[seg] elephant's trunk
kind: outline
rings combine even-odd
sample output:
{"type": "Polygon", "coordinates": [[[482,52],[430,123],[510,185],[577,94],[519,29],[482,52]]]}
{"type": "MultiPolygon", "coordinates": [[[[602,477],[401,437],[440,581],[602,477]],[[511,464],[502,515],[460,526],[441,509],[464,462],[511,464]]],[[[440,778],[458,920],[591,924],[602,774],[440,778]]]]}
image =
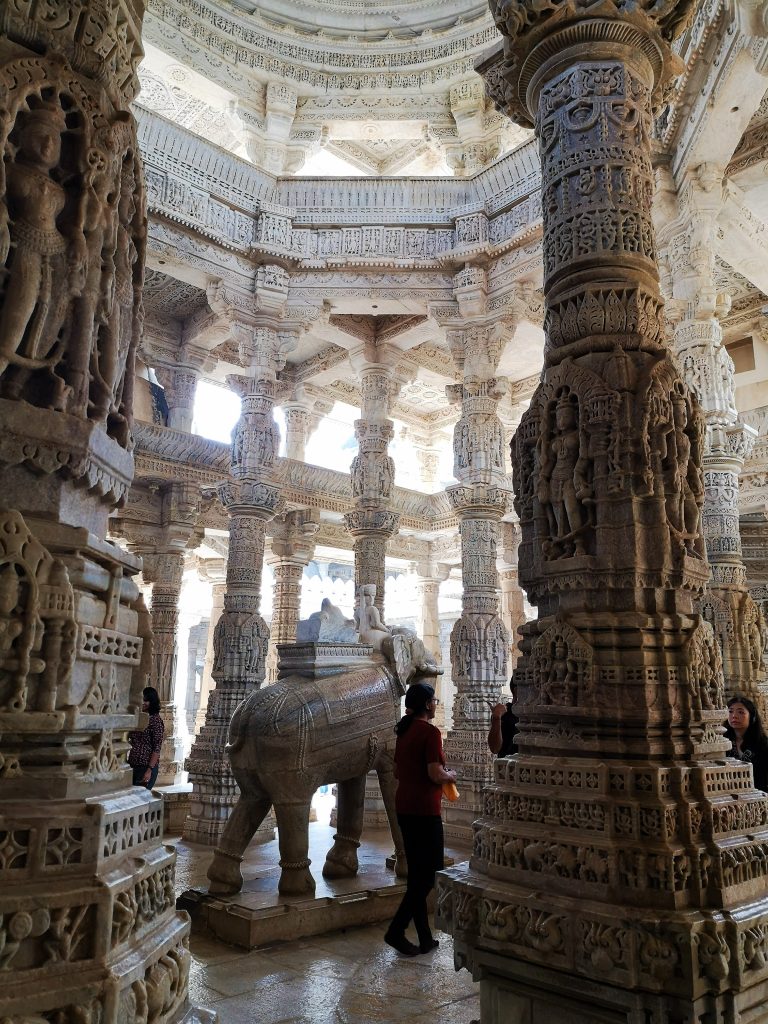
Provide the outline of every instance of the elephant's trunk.
{"type": "Polygon", "coordinates": [[[242,715],[247,701],[243,701],[236,708],[229,725],[228,741],[225,747],[226,752],[230,755],[234,752],[236,752],[242,747],[246,737],[246,728],[247,716],[242,715]]]}

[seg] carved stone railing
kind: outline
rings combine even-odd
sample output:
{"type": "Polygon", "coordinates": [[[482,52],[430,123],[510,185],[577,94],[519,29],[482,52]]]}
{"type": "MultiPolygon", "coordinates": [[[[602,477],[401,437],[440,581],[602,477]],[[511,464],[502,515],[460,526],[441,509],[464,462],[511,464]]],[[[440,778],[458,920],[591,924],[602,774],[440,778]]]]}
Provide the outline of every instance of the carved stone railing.
{"type": "Polygon", "coordinates": [[[540,231],[540,183],[533,145],[525,144],[470,181],[458,179],[286,179],[279,182],[245,160],[226,153],[161,117],[139,107],[137,111],[140,141],[146,165],[149,214],[180,225],[230,251],[257,259],[269,256],[291,260],[297,268],[330,269],[353,266],[384,267],[407,270],[441,266],[477,256],[496,256],[523,244],[540,231]]]}
{"type": "MultiPolygon", "coordinates": [[[[134,432],[137,481],[156,481],[179,480],[210,488],[230,476],[230,449],[228,445],[192,434],[155,425],[137,423],[134,432]]],[[[287,459],[276,459],[282,478],[282,494],[289,508],[315,508],[325,511],[343,514],[354,508],[350,474],[287,459]]],[[[395,485],[392,492],[392,509],[400,515],[401,527],[426,533],[437,532],[457,527],[458,521],[444,491],[429,495],[395,485]]]]}

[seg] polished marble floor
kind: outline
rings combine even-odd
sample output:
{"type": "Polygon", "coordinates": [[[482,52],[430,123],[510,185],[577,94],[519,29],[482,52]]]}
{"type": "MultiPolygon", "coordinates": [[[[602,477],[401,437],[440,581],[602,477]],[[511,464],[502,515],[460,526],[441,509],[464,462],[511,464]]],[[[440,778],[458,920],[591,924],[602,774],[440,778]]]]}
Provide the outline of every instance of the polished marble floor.
{"type": "MultiPolygon", "coordinates": [[[[376,924],[273,945],[246,952],[211,938],[207,932],[193,927],[191,946],[193,961],[189,992],[193,1003],[218,1011],[220,1024],[418,1024],[469,1024],[480,1017],[478,988],[467,971],[455,972],[451,937],[436,931],[441,946],[430,954],[405,959],[383,943],[384,924],[376,924]]],[[[177,882],[179,890],[202,883],[212,851],[177,840],[177,882]]]]}
{"type": "Polygon", "coordinates": [[[220,1024],[407,1024],[467,1024],[480,1018],[478,989],[466,971],[454,972],[451,938],[436,932],[441,947],[430,954],[405,959],[383,943],[381,926],[370,926],[287,943],[246,953],[193,932],[191,945],[193,961],[190,983],[190,999],[197,1005],[217,1010],[220,1024]]]}

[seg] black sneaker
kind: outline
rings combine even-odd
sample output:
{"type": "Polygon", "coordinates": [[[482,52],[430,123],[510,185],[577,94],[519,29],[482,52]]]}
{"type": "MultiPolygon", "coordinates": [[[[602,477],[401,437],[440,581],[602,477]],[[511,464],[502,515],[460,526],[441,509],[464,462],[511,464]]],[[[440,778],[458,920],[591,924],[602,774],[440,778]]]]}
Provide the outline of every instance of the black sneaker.
{"type": "Polygon", "coordinates": [[[398,936],[387,932],[384,937],[385,942],[404,956],[414,956],[420,953],[420,948],[409,941],[404,935],[398,936]]]}
{"type": "Polygon", "coordinates": [[[419,943],[419,952],[422,954],[428,953],[439,947],[439,941],[431,937],[429,940],[421,941],[419,943]]]}

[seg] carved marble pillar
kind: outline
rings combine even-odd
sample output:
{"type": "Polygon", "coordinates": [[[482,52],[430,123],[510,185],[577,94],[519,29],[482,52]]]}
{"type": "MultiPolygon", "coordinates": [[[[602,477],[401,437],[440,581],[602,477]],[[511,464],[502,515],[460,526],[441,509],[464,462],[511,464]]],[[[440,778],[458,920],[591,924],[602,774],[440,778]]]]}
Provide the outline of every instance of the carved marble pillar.
{"type": "Polygon", "coordinates": [[[178,704],[176,694],[179,614],[178,607],[187,548],[196,546],[199,539],[197,524],[200,507],[200,496],[198,488],[188,484],[174,482],[155,489],[153,513],[157,518],[157,526],[136,515],[131,500],[110,521],[113,535],[124,539],[130,551],[142,557],[144,582],[151,587],[150,604],[153,639],[151,666],[148,683],[157,689],[161,702],[165,732],[157,782],[158,786],[178,785],[183,765],[183,698],[178,704]]]}
{"type": "Polygon", "coordinates": [[[535,121],[541,157],[547,341],[542,379],[514,440],[516,507],[521,521],[520,578],[539,614],[523,628],[522,656],[515,671],[520,721],[517,756],[496,760],[469,867],[446,872],[439,884],[439,920],[453,934],[457,959],[480,978],[484,1024],[500,1021],[646,1022],[764,1021],[766,885],[767,798],[754,790],[750,765],[725,761],[723,678],[719,650],[711,628],[693,608],[709,577],[700,528],[702,413],[667,351],[650,213],[652,112],[677,66],[669,42],[684,25],[689,3],[539,7],[501,0],[490,5],[506,38],[498,95],[516,119],[535,121]]]}
{"type": "Polygon", "coordinates": [[[373,345],[352,353],[350,359],[360,376],[362,396],[361,418],[354,423],[359,450],[351,465],[352,489],[355,510],[345,515],[345,526],[354,539],[355,587],[366,584],[376,584],[375,605],[384,613],[385,555],[388,541],[397,531],[400,517],[387,509],[394,483],[394,462],[386,453],[393,434],[393,422],[387,417],[398,388],[391,369],[396,354],[387,346],[380,347],[373,345]]]}
{"type": "Polygon", "coordinates": [[[430,494],[439,489],[440,482],[439,477],[440,451],[435,436],[414,434],[409,430],[419,468],[419,474],[422,487],[430,494]]]}
{"type": "Polygon", "coordinates": [[[166,401],[169,409],[168,426],[172,428],[187,432],[191,432],[196,391],[200,376],[200,371],[193,367],[163,367],[155,364],[154,368],[158,381],[164,389],[166,401]]]}
{"type": "MultiPolygon", "coordinates": [[[[498,401],[505,392],[505,382],[494,376],[507,326],[478,323],[449,330],[448,339],[455,362],[464,375],[464,382],[445,389],[450,400],[460,405],[461,414],[454,431],[454,476],[461,482],[446,489],[460,522],[463,591],[462,612],[451,632],[452,679],[455,689],[452,726],[445,747],[447,761],[458,771],[460,800],[445,811],[446,834],[465,842],[472,840],[472,822],[482,810],[482,788],[490,781],[493,759],[487,747],[489,705],[496,703],[507,680],[507,632],[499,614],[500,589],[496,563],[499,524],[511,500],[505,484],[504,438],[497,412],[498,401]]],[[[474,282],[484,284],[484,277],[475,275],[474,282]]]]}
{"type": "Polygon", "coordinates": [[[685,187],[677,194],[670,176],[658,173],[660,188],[657,209],[660,242],[665,243],[664,262],[671,279],[674,347],[686,382],[699,399],[707,426],[701,442],[704,492],[703,527],[711,578],[698,607],[713,627],[720,647],[727,696],[740,693],[755,700],[763,715],[768,713],[768,699],[758,609],[748,590],[739,527],[739,475],[756,439],[755,429],[737,420],[733,361],[725,348],[719,317],[730,310],[730,297],[717,293],[715,266],[716,219],[722,202],[722,169],[704,164],[686,179],[685,187]]]}
{"type": "MultiPolygon", "coordinates": [[[[417,634],[423,641],[427,650],[433,654],[439,666],[442,662],[442,656],[440,640],[439,605],[440,584],[447,579],[450,573],[450,566],[439,563],[418,563],[414,566],[420,614],[417,623],[417,634]]],[[[444,676],[438,676],[436,683],[436,692],[440,700],[433,724],[445,731],[447,694],[443,685],[444,676]]]]}
{"type": "Polygon", "coordinates": [[[273,522],[269,528],[271,550],[267,552],[266,561],[271,566],[275,579],[267,678],[270,683],[277,679],[277,665],[276,644],[295,642],[300,610],[302,581],[304,570],[314,556],[314,537],[319,527],[319,513],[314,510],[299,510],[286,514],[273,522]]]}
{"type": "Polygon", "coordinates": [[[500,524],[500,542],[501,555],[497,564],[501,587],[501,617],[507,631],[508,639],[508,670],[513,670],[519,657],[519,630],[526,620],[524,600],[525,596],[520,586],[518,568],[518,553],[521,536],[520,528],[517,523],[504,522],[500,524]]]}
{"type": "Polygon", "coordinates": [[[175,852],[162,845],[162,804],[145,789],[130,786],[127,733],[135,728],[151,655],[150,620],[134,579],[141,562],[106,539],[108,514],[125,499],[134,474],[131,440],[136,346],[140,337],[146,225],[144,183],[131,104],[136,93],[143,5],[140,0],[4,5],[0,17],[0,99],[3,157],[0,197],[0,769],[0,1019],[7,1022],[133,1024],[151,1015],[155,1024],[212,1019],[188,1007],[189,917],[175,912],[175,852]]]}
{"type": "MultiPolygon", "coordinates": [[[[209,290],[209,304],[231,327],[244,362],[250,362],[248,374],[227,377],[227,383],[242,396],[241,416],[233,432],[231,465],[232,479],[218,486],[218,497],[230,516],[229,546],[223,611],[214,631],[214,662],[212,674],[216,684],[209,697],[204,726],[196,738],[186,764],[193,787],[191,811],[184,828],[185,838],[214,846],[238,797],[238,788],[224,751],[230,718],[238,704],[264,681],[269,630],[259,610],[267,522],[284,509],[276,463],[280,437],[273,416],[277,370],[283,367],[287,352],[296,344],[297,336],[280,331],[278,314],[287,293],[287,274],[278,268],[261,268],[257,282],[257,303],[264,312],[247,320],[243,318],[241,297],[229,296],[221,286],[209,290]]],[[[254,841],[265,841],[273,837],[273,829],[266,823],[258,831],[254,841]]]]}
{"type": "Polygon", "coordinates": [[[208,559],[197,567],[201,577],[212,582],[212,599],[201,689],[197,712],[195,717],[194,736],[199,733],[204,724],[209,695],[214,685],[212,672],[214,660],[214,637],[215,629],[223,611],[224,601],[226,570],[226,562],[222,559],[208,559]]]}
{"type": "Polygon", "coordinates": [[[179,604],[185,560],[185,549],[173,549],[142,553],[144,579],[153,586],[150,609],[153,638],[151,668],[148,683],[156,689],[160,698],[165,731],[157,781],[157,785],[172,785],[179,781],[183,758],[183,745],[180,729],[181,710],[176,704],[175,691],[178,644],[179,604]]]}
{"type": "Polygon", "coordinates": [[[286,458],[304,463],[306,446],[314,432],[320,424],[322,417],[331,411],[332,403],[306,396],[302,387],[296,387],[290,401],[282,403],[286,426],[286,458]]]}

